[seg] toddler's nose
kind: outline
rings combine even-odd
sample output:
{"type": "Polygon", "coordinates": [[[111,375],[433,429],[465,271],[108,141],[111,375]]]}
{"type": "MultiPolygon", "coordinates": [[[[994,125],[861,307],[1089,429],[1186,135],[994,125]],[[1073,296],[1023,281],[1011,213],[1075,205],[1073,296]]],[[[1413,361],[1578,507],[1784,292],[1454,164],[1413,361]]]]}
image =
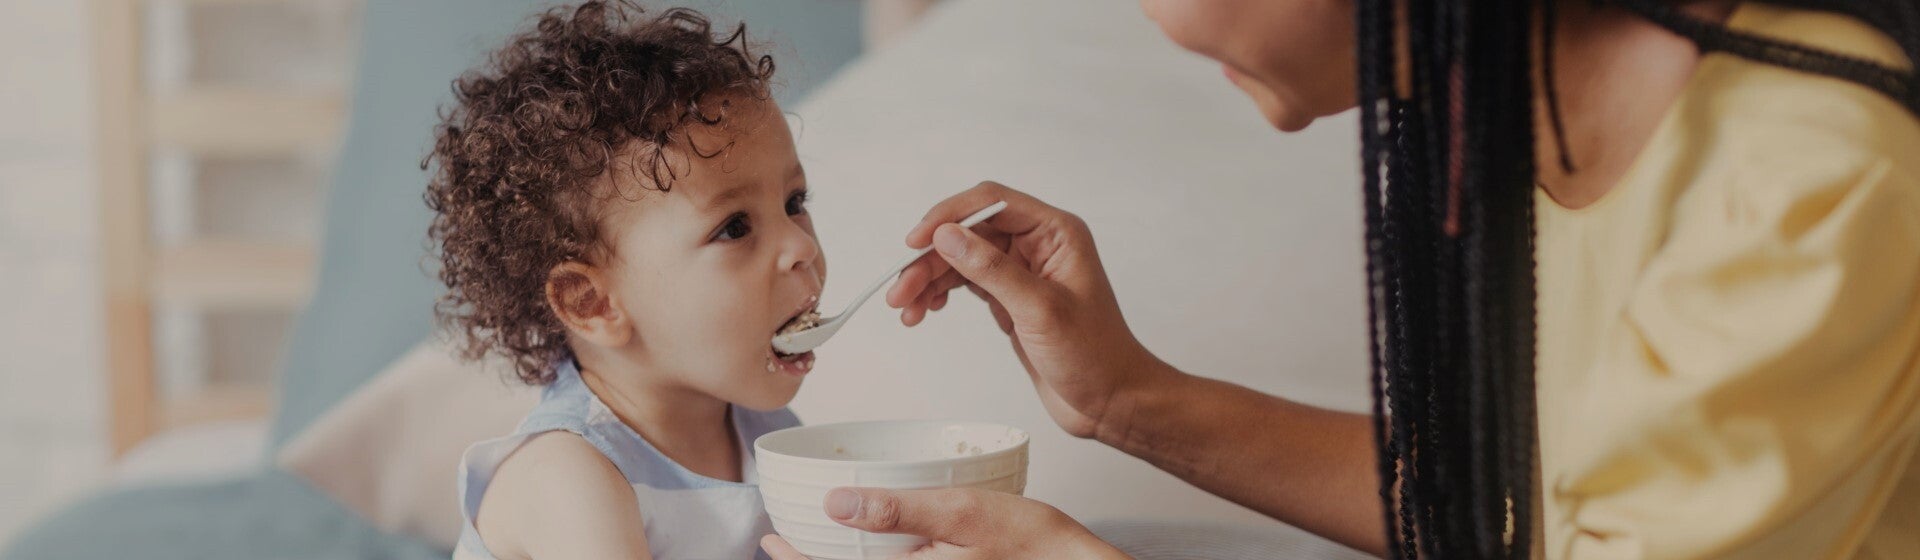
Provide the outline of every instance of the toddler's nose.
{"type": "Polygon", "coordinates": [[[789,233],[784,236],[779,266],[781,270],[791,270],[814,273],[808,276],[818,276],[820,271],[814,269],[821,252],[816,237],[796,226],[789,229],[789,233]]]}

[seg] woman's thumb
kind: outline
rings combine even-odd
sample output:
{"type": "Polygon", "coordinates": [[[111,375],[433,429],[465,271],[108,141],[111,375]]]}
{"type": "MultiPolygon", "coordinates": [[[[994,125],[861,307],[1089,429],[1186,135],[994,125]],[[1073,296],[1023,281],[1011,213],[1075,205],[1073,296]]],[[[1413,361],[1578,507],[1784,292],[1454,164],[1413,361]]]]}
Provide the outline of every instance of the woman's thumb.
{"type": "Polygon", "coordinates": [[[957,272],[995,297],[1010,310],[1028,308],[1040,303],[1037,298],[1044,297],[1046,287],[1042,280],[990,242],[958,224],[943,224],[933,233],[933,247],[957,272]]]}

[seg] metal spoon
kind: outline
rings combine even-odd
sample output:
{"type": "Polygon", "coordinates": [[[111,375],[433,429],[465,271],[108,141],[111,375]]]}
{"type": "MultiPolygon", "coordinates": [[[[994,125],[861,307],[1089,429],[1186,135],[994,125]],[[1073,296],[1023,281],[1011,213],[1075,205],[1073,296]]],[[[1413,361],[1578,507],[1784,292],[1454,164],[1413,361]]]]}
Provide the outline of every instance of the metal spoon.
{"type": "MultiPolygon", "coordinates": [[[[932,250],[931,246],[918,250],[894,266],[864,290],[842,311],[834,316],[823,318],[818,325],[804,330],[776,335],[772,341],[773,349],[785,354],[799,354],[813,350],[831,338],[864,303],[891,279],[895,278],[908,266],[932,250]]],[[[1007,202],[999,201],[959,221],[961,227],[970,228],[995,215],[1007,207],[1007,202]]]]}

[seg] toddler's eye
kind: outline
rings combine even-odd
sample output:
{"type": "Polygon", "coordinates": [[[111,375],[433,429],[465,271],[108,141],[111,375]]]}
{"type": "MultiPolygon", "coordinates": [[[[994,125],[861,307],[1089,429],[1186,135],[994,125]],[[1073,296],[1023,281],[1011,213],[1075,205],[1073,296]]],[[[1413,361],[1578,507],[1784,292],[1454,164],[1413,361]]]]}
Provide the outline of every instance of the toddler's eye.
{"type": "Polygon", "coordinates": [[[752,230],[745,214],[737,213],[728,218],[713,235],[713,241],[727,241],[740,239],[750,234],[752,230]]]}
{"type": "Polygon", "coordinates": [[[786,201],[786,213],[791,216],[803,214],[807,212],[807,205],[810,199],[809,193],[803,190],[795,193],[786,201]]]}

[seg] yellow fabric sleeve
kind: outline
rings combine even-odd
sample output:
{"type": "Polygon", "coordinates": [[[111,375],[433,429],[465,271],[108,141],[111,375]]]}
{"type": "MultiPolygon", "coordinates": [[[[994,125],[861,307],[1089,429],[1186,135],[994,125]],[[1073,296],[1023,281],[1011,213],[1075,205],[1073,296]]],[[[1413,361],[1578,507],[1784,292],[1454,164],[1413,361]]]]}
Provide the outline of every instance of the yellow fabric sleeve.
{"type": "Polygon", "coordinates": [[[1859,544],[1913,454],[1920,383],[1915,361],[1920,338],[1920,204],[1920,184],[1905,166],[1867,150],[1806,140],[1786,159],[1765,123],[1739,134],[1767,146],[1701,163],[1695,184],[1675,201],[1672,230],[1631,288],[1621,316],[1594,344],[1593,383],[1569,406],[1586,407],[1575,415],[1593,422],[1580,435],[1594,439],[1564,445],[1567,487],[1553,488],[1571,532],[1570,558],[1823,558],[1845,555],[1859,544]]]}

